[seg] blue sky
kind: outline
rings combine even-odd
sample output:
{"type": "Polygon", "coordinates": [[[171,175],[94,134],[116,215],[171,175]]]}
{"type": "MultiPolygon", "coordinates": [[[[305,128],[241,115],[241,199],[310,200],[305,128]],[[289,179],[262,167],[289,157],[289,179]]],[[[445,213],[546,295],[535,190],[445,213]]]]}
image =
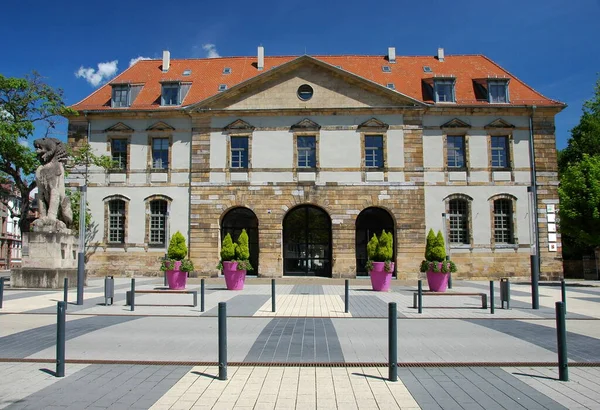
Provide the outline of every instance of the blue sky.
{"type": "Polygon", "coordinates": [[[94,2],[62,0],[55,1],[5,1],[0,36],[3,40],[0,64],[0,73],[6,76],[22,76],[34,70],[40,72],[52,86],[63,88],[67,104],[74,104],[96,89],[90,82],[100,84],[128,67],[131,59],[139,57],[160,58],[164,49],[170,50],[172,58],[255,55],[257,45],[264,45],[266,55],[334,54],[385,55],[389,46],[394,46],[398,55],[434,55],[438,47],[444,47],[447,54],[484,54],[546,96],[567,103],[569,107],[556,117],[558,148],[564,148],[572,127],[579,122],[582,103],[591,97],[600,67],[600,49],[597,30],[600,13],[600,0],[503,0],[354,1],[236,1],[135,1],[129,0],[94,2]]]}

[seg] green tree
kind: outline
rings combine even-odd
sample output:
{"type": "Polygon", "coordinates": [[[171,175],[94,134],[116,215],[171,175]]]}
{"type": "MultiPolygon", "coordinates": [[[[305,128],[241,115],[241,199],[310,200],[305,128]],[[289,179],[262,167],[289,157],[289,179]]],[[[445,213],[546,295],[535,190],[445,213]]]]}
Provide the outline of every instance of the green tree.
{"type": "Polygon", "coordinates": [[[559,209],[561,233],[569,238],[574,246],[593,247],[600,247],[600,155],[591,156],[584,153],[581,161],[569,165],[561,175],[561,180],[559,189],[560,205],[559,209]]]}
{"type": "Polygon", "coordinates": [[[30,196],[31,192],[36,186],[34,173],[39,163],[35,153],[26,142],[34,133],[36,127],[41,127],[47,136],[54,129],[63,115],[76,115],[75,111],[65,106],[62,90],[53,88],[45,83],[38,73],[34,72],[24,78],[6,77],[0,74],[0,180],[13,184],[18,191],[21,198],[21,209],[9,209],[12,217],[20,217],[20,228],[23,233],[29,231],[29,221],[27,216],[31,207],[30,196]]]}
{"type": "Polygon", "coordinates": [[[446,252],[445,243],[442,232],[439,230],[436,237],[434,251],[436,258],[435,260],[440,261],[444,261],[446,257],[446,252]]]}
{"type": "Polygon", "coordinates": [[[377,256],[379,261],[391,261],[393,254],[393,237],[392,233],[387,233],[384,229],[381,234],[379,239],[379,243],[377,249],[377,256]]]}
{"type": "Polygon", "coordinates": [[[250,256],[249,245],[249,239],[247,233],[245,229],[243,229],[237,240],[237,246],[235,250],[236,258],[239,260],[248,260],[250,256]]]}
{"type": "Polygon", "coordinates": [[[575,164],[579,162],[583,159],[583,155],[587,154],[591,156],[600,154],[600,78],[596,83],[594,90],[594,96],[583,104],[583,112],[579,124],[571,130],[571,136],[565,149],[558,153],[559,172],[564,172],[570,164],[575,164]]]}
{"type": "Polygon", "coordinates": [[[220,253],[222,261],[230,261],[234,259],[236,254],[236,250],[237,246],[233,241],[230,234],[227,233],[222,242],[221,251],[220,253]]]}
{"type": "Polygon", "coordinates": [[[436,236],[432,228],[431,230],[431,227],[426,238],[425,259],[425,260],[430,261],[434,261],[433,257],[432,252],[436,244],[436,236]]]}

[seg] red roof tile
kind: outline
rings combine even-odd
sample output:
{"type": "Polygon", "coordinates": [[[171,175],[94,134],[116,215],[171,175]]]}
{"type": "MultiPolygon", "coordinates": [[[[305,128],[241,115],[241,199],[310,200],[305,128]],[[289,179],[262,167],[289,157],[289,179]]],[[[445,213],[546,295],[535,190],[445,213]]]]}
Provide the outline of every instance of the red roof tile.
{"type": "MultiPolygon", "coordinates": [[[[564,106],[561,102],[550,99],[537,92],[489,59],[481,55],[464,55],[446,56],[443,62],[432,56],[398,56],[395,64],[390,64],[385,56],[313,56],[311,57],[334,66],[339,66],[344,70],[385,87],[389,83],[394,83],[396,91],[419,101],[430,103],[423,94],[422,81],[438,76],[450,76],[456,78],[455,89],[457,105],[487,105],[486,101],[477,101],[472,80],[493,77],[510,79],[509,89],[510,105],[564,106]],[[387,73],[382,70],[383,65],[391,66],[391,72],[387,73]],[[429,66],[433,72],[427,73],[423,71],[423,66],[429,66]]],[[[233,57],[206,59],[172,59],[167,73],[162,73],[162,60],[142,60],[126,70],[114,79],[72,107],[77,110],[110,110],[111,84],[121,83],[144,84],[138,96],[128,109],[143,110],[173,110],[181,107],[160,107],[161,82],[168,81],[192,82],[192,85],[182,105],[186,106],[198,103],[219,94],[218,88],[220,84],[226,84],[228,89],[281,65],[297,58],[296,56],[280,56],[264,58],[265,70],[259,71],[256,67],[257,57],[233,57]],[[225,67],[231,67],[231,74],[222,74],[225,67]],[[191,74],[187,76],[183,75],[184,70],[191,70],[191,74]]],[[[125,109],[117,107],[118,112],[125,109]]]]}

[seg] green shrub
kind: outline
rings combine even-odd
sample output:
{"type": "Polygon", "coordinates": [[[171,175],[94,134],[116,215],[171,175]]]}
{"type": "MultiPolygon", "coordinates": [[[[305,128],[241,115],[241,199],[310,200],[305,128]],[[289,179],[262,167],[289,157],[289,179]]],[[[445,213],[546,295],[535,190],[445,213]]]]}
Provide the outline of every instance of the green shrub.
{"type": "Polygon", "coordinates": [[[375,233],[369,241],[367,245],[367,252],[368,260],[376,260],[377,256],[377,250],[379,246],[379,241],[375,233]]]}
{"type": "Polygon", "coordinates": [[[435,236],[433,229],[430,229],[427,236],[425,255],[425,260],[421,261],[420,271],[425,272],[429,271],[447,273],[452,272],[456,272],[457,268],[454,262],[450,260],[446,261],[446,252],[445,243],[442,232],[440,230],[435,236]]]}
{"type": "Polygon", "coordinates": [[[169,259],[173,259],[179,261],[183,260],[187,255],[188,250],[186,245],[184,237],[179,230],[176,233],[172,235],[168,248],[167,255],[169,259]]]}
{"type": "Polygon", "coordinates": [[[231,236],[228,232],[222,242],[221,252],[220,253],[221,257],[221,261],[231,261],[235,259],[237,245],[233,243],[231,236]]]}
{"type": "Polygon", "coordinates": [[[249,247],[248,243],[249,241],[247,233],[245,229],[243,229],[237,240],[236,255],[236,259],[241,260],[248,260],[250,256],[249,247]]]}
{"type": "Polygon", "coordinates": [[[428,233],[426,241],[425,256],[425,260],[433,260],[431,252],[435,246],[436,240],[436,236],[433,230],[434,229],[430,229],[428,233]]]}

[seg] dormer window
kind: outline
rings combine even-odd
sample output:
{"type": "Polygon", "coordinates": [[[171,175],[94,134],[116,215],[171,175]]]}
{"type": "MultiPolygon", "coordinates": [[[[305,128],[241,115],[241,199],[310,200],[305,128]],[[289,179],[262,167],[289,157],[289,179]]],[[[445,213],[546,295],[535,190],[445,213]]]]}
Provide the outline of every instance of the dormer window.
{"type": "Polygon", "coordinates": [[[161,106],[169,106],[180,105],[180,83],[162,83],[162,89],[161,106]]]}
{"type": "Polygon", "coordinates": [[[440,102],[455,102],[455,92],[454,87],[455,83],[454,79],[434,79],[434,101],[439,103],[440,102]]]}
{"type": "Polygon", "coordinates": [[[474,80],[474,87],[477,101],[486,101],[490,103],[509,103],[509,97],[508,86],[509,80],[507,79],[482,79],[474,80]]]}
{"type": "Polygon", "coordinates": [[[130,107],[130,86],[125,84],[126,85],[120,84],[122,85],[112,85],[112,93],[111,106],[116,108],[123,107],[130,107]]]}
{"type": "Polygon", "coordinates": [[[488,85],[489,103],[509,103],[508,94],[508,80],[488,80],[488,85]]]}

